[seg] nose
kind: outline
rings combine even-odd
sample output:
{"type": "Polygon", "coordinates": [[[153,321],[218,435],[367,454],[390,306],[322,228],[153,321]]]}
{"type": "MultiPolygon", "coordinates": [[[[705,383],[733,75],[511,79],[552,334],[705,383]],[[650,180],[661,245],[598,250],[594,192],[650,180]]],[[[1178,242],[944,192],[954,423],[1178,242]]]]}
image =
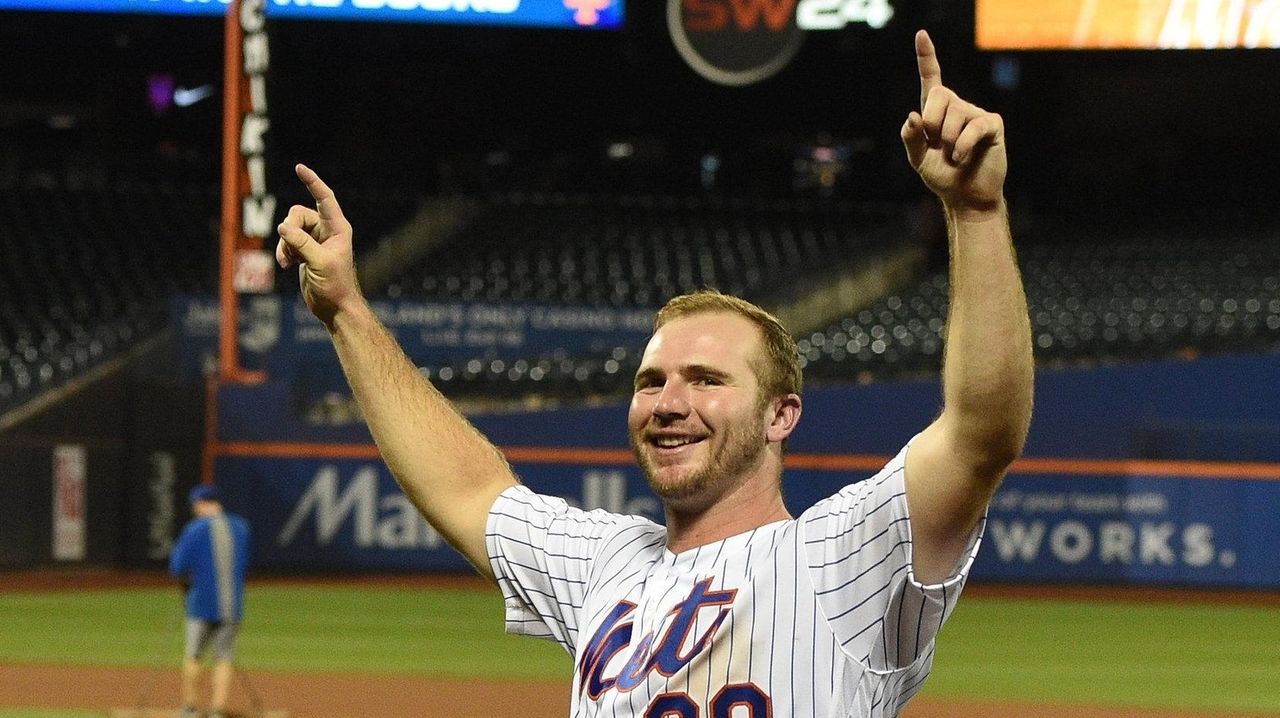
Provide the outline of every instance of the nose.
{"type": "Polygon", "coordinates": [[[683,419],[689,415],[690,409],[687,392],[687,387],[683,382],[675,381],[668,381],[664,384],[653,409],[654,416],[664,421],[683,419]]]}

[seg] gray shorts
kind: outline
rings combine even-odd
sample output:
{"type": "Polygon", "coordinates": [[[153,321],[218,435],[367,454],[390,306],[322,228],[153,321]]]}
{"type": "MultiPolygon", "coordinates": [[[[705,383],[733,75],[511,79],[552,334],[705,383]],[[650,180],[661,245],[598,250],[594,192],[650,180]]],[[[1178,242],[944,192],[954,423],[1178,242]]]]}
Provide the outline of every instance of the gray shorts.
{"type": "Polygon", "coordinates": [[[184,658],[197,659],[202,658],[211,646],[215,661],[232,661],[239,627],[239,622],[218,622],[188,617],[186,625],[186,640],[184,658]]]}

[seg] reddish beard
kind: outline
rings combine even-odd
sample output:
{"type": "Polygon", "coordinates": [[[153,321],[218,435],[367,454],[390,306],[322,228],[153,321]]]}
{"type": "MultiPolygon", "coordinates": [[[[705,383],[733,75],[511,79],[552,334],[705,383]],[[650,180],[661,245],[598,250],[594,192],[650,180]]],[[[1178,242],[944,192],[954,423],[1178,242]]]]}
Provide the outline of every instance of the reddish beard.
{"type": "MultiPolygon", "coordinates": [[[[678,468],[684,474],[671,481],[664,481],[659,477],[666,468],[655,465],[650,456],[652,445],[644,437],[644,431],[631,432],[630,439],[631,447],[651,489],[665,502],[679,508],[695,504],[709,504],[735,486],[764,458],[767,443],[764,428],[757,423],[754,413],[750,418],[741,418],[731,422],[724,432],[724,442],[717,447],[711,447],[710,457],[699,466],[678,468]]],[[[703,443],[712,441],[708,436],[703,443]]]]}

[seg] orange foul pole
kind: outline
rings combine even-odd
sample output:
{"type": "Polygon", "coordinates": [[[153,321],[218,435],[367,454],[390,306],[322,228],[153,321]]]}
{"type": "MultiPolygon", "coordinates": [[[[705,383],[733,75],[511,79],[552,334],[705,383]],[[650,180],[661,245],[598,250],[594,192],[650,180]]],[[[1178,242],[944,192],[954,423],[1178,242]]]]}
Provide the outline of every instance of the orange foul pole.
{"type": "MultiPolygon", "coordinates": [[[[240,287],[236,277],[243,250],[262,250],[262,237],[250,238],[244,236],[242,205],[248,178],[241,150],[240,134],[249,102],[245,78],[241,0],[230,0],[224,20],[224,74],[219,273],[219,367],[216,376],[209,378],[206,385],[205,430],[201,478],[206,483],[213,481],[214,460],[220,452],[217,424],[217,407],[219,387],[222,383],[256,383],[265,379],[265,372],[248,370],[241,366],[238,341],[240,287]]],[[[261,12],[263,0],[249,0],[257,5],[252,10],[261,12]]]]}
{"type": "MultiPolygon", "coordinates": [[[[250,238],[244,236],[242,209],[247,173],[241,151],[240,135],[248,104],[245,89],[243,42],[244,38],[241,15],[242,0],[230,0],[224,22],[224,76],[219,289],[220,303],[219,380],[241,383],[256,383],[266,378],[262,372],[247,370],[241,366],[238,346],[239,292],[236,279],[243,250],[262,250],[262,237],[250,238]]],[[[261,6],[261,0],[250,0],[261,6]]]]}
{"type": "Polygon", "coordinates": [[[227,9],[224,24],[224,80],[221,201],[219,289],[220,307],[219,356],[219,378],[233,382],[240,371],[238,347],[238,295],[234,286],[235,258],[240,236],[239,197],[239,156],[237,142],[241,111],[241,50],[242,34],[238,18],[239,0],[232,0],[227,9]]]}

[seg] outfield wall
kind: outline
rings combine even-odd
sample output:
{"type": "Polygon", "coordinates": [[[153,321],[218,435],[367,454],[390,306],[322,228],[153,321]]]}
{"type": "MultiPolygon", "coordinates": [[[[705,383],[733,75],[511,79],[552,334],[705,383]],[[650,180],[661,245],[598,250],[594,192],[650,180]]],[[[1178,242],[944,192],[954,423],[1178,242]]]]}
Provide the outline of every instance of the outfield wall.
{"type": "MultiPolygon", "coordinates": [[[[1280,512],[1280,356],[1267,355],[1139,364],[1039,374],[1035,418],[1026,452],[992,503],[988,531],[974,576],[996,580],[1280,587],[1280,530],[1270,518],[1280,512]]],[[[8,500],[0,503],[0,567],[84,561],[160,567],[186,514],[185,491],[198,480],[203,420],[200,389],[139,373],[101,383],[2,436],[0,462],[8,500]]],[[[387,474],[364,427],[312,426],[302,421],[296,385],[274,382],[254,387],[224,387],[218,398],[216,477],[227,488],[228,504],[251,518],[257,539],[254,564],[264,571],[464,570],[463,563],[416,514],[387,474]]],[[[940,399],[936,380],[811,389],[806,393],[804,418],[790,445],[785,491],[793,513],[843,486],[868,476],[936,414],[940,399]]],[[[602,407],[475,417],[475,423],[503,449],[527,484],[583,506],[659,517],[659,508],[632,462],[624,437],[625,401],[602,407]]]]}
{"type": "MultiPolygon", "coordinates": [[[[985,545],[973,572],[976,578],[993,580],[1280,587],[1280,527],[1270,520],[1280,509],[1280,443],[1263,440],[1280,426],[1280,407],[1272,400],[1280,383],[1280,356],[1254,356],[1040,373],[1036,417],[1026,452],[993,501],[985,545]],[[1208,446],[1197,447],[1190,437],[1216,437],[1208,446]]],[[[249,516],[258,538],[254,560],[263,568],[297,570],[455,570],[466,566],[415,513],[382,465],[364,429],[304,426],[291,414],[288,386],[226,387],[220,398],[218,481],[226,487],[230,505],[249,516]]],[[[937,381],[814,389],[806,393],[805,415],[791,445],[785,488],[789,506],[796,513],[846,484],[869,476],[936,413],[940,401],[937,381]]],[[[523,480],[536,490],[563,496],[577,505],[661,517],[624,445],[625,403],[595,408],[479,417],[474,422],[506,451],[523,480]]]]}
{"type": "MultiPolygon", "coordinates": [[[[1066,464],[1040,469],[1031,461],[1011,473],[992,503],[984,546],[972,572],[976,579],[1017,582],[1138,583],[1266,588],[1280,586],[1280,532],[1274,523],[1274,508],[1280,506],[1280,481],[1274,465],[1259,465],[1258,478],[1231,478],[1236,465],[1121,462],[1091,468],[1066,464]]],[[[256,535],[255,565],[276,570],[464,570],[465,563],[418,514],[377,458],[298,458],[283,455],[272,457],[228,457],[219,461],[219,476],[231,508],[249,517],[256,535]]],[[[660,506],[625,452],[579,455],[576,451],[542,452],[513,449],[513,466],[527,485],[538,491],[561,496],[574,505],[642,515],[661,521],[660,506]]],[[[808,467],[787,469],[787,502],[795,513],[851,482],[874,473],[875,457],[796,455],[808,467]]]]}
{"type": "Polygon", "coordinates": [[[188,515],[183,492],[199,479],[202,390],[198,387],[121,372],[89,385],[58,404],[0,434],[0,483],[4,494],[0,504],[0,568],[63,563],[158,565],[166,558],[178,528],[188,515]]]}

